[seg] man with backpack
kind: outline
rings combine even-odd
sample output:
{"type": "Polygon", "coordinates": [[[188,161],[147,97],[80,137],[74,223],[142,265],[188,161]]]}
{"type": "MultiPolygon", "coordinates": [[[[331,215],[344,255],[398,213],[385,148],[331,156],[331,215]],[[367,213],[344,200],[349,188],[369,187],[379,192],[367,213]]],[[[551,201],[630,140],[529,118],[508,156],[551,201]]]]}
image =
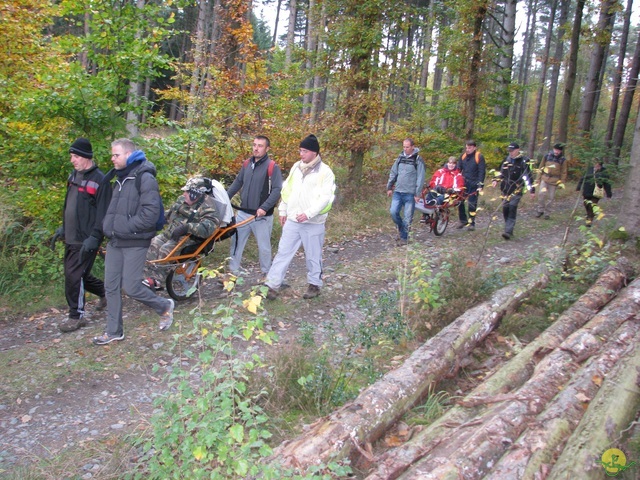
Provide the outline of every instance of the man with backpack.
{"type": "Polygon", "coordinates": [[[112,141],[112,161],[115,167],[107,173],[105,180],[110,181],[115,177],[111,198],[103,222],[103,234],[109,238],[105,260],[105,286],[107,301],[107,322],[104,334],[93,338],[93,344],[103,345],[124,339],[124,332],[122,314],[122,289],[130,297],[153,309],[160,317],[159,330],[167,330],[173,322],[174,301],[160,297],[142,284],[142,280],[147,251],[156,231],[163,207],[156,178],[156,168],[135,145],[131,140],[125,138],[112,141]]]}
{"type": "Polygon", "coordinates": [[[270,141],[268,137],[261,135],[256,135],[253,141],[253,156],[243,162],[242,166],[234,181],[228,189],[227,193],[230,199],[241,190],[241,203],[236,215],[236,223],[240,223],[249,217],[255,214],[256,220],[236,229],[236,233],[231,239],[229,271],[235,275],[240,274],[241,262],[244,249],[251,232],[257,241],[260,267],[262,274],[266,275],[270,269],[272,261],[271,238],[273,226],[273,215],[274,209],[280,197],[282,186],[282,174],[279,166],[269,156],[270,141]]]}
{"type": "Polygon", "coordinates": [[[531,177],[531,173],[529,165],[529,158],[523,155],[517,143],[511,143],[507,148],[509,153],[502,164],[499,173],[493,181],[492,186],[496,186],[499,181],[502,198],[503,217],[505,221],[505,229],[502,236],[506,241],[512,238],[516,220],[518,205],[525,189],[530,191],[531,195],[535,196],[535,188],[531,177]]]}
{"type": "MultiPolygon", "coordinates": [[[[206,194],[211,192],[211,181],[202,177],[193,177],[188,180],[182,189],[184,193],[178,197],[168,211],[166,218],[167,224],[160,234],[155,236],[152,240],[146,256],[147,261],[165,258],[178,244],[183,236],[191,235],[182,245],[182,248],[198,245],[211,236],[220,224],[220,216],[217,211],[213,195],[206,194]]],[[[147,287],[157,291],[162,289],[160,281],[152,277],[146,277],[142,283],[147,287]]]]}
{"type": "Polygon", "coordinates": [[[98,201],[108,202],[108,196],[104,195],[100,196],[104,175],[93,160],[92,144],[85,138],[77,138],[69,149],[70,161],[74,168],[67,181],[67,189],[63,210],[63,225],[56,230],[51,246],[52,251],[58,238],[65,243],[64,264],[65,294],[69,309],[68,318],[59,324],[60,332],[71,332],[86,326],[85,311],[85,291],[97,295],[100,299],[97,309],[102,311],[106,306],[104,282],[91,273],[98,249],[102,241],[102,216],[105,208],[99,208],[98,201]]]}
{"type": "Polygon", "coordinates": [[[399,234],[396,240],[398,246],[407,245],[409,232],[412,222],[416,202],[420,200],[426,171],[425,164],[417,149],[412,138],[406,138],[403,142],[403,150],[391,167],[387,184],[387,196],[392,198],[390,210],[391,217],[398,229],[399,234]],[[403,217],[399,216],[402,209],[403,217]]]}
{"type": "Polygon", "coordinates": [[[486,164],[484,156],[477,150],[477,143],[473,140],[467,140],[465,147],[465,151],[460,158],[458,162],[458,168],[461,172],[464,179],[467,201],[460,202],[458,209],[460,224],[457,226],[458,230],[467,226],[470,231],[475,230],[475,221],[478,199],[484,185],[486,169],[486,164]],[[468,205],[468,216],[467,211],[466,202],[468,205]]]}
{"type": "Polygon", "coordinates": [[[564,145],[560,143],[553,145],[553,150],[543,157],[539,166],[538,182],[536,182],[539,186],[536,218],[544,217],[545,219],[549,219],[552,205],[555,197],[556,189],[562,186],[567,181],[568,167],[566,159],[563,153],[564,145]]]}

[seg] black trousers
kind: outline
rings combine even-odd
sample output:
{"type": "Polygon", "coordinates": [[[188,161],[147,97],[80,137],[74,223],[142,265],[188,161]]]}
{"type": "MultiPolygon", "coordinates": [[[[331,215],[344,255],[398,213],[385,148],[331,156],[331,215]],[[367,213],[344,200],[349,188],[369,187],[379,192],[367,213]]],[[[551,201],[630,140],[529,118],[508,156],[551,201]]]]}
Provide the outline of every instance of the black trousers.
{"type": "Polygon", "coordinates": [[[596,197],[584,197],[583,203],[585,207],[587,215],[587,219],[592,221],[594,218],[594,206],[595,204],[596,206],[600,199],[596,197]]]}
{"type": "Polygon", "coordinates": [[[101,297],[105,297],[105,290],[103,281],[92,275],[91,272],[96,256],[97,252],[87,255],[83,261],[80,255],[80,251],[81,245],[69,245],[65,244],[64,268],[65,282],[65,294],[69,309],[69,318],[79,318],[84,313],[85,301],[85,292],[89,292],[101,297]]]}

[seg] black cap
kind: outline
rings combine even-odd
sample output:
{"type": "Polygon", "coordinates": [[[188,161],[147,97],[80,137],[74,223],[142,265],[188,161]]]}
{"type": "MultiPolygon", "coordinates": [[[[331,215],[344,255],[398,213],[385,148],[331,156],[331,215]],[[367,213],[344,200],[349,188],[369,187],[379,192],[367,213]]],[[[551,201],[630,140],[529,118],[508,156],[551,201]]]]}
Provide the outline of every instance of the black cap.
{"type": "Polygon", "coordinates": [[[507,150],[515,150],[520,148],[519,144],[515,142],[513,142],[507,146],[507,150]]]}
{"type": "Polygon", "coordinates": [[[468,140],[467,142],[466,140],[466,145],[471,146],[477,146],[476,141],[474,140],[468,140]]]}
{"type": "Polygon", "coordinates": [[[553,148],[555,149],[562,150],[564,149],[564,145],[561,143],[558,143],[554,144],[553,148]]]}
{"type": "Polygon", "coordinates": [[[299,147],[313,152],[320,153],[320,146],[318,141],[315,135],[311,134],[304,138],[301,142],[299,147]]]}
{"type": "Polygon", "coordinates": [[[74,141],[69,150],[69,152],[88,159],[92,159],[93,155],[92,146],[89,140],[85,138],[79,138],[74,141]]]}

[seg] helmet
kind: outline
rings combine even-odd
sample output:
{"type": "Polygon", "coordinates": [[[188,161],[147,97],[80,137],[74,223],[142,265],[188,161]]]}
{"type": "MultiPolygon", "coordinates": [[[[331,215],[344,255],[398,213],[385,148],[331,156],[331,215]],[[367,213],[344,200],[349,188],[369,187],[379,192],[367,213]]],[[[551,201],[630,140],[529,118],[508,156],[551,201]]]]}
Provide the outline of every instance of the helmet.
{"type": "Polygon", "coordinates": [[[206,179],[202,177],[193,177],[188,180],[185,185],[181,190],[183,191],[187,191],[199,194],[207,193],[208,189],[206,179]]]}

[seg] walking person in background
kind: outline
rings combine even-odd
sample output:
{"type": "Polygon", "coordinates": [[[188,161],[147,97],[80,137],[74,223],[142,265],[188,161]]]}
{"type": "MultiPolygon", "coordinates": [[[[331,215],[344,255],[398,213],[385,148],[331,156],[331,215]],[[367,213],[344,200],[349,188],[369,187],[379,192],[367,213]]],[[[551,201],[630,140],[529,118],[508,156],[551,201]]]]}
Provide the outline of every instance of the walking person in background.
{"type": "Polygon", "coordinates": [[[322,285],[322,249],[324,241],[326,220],[334,199],[335,187],[335,177],[330,167],[321,160],[319,143],[315,135],[309,135],[300,142],[300,160],[293,165],[287,178],[283,184],[281,195],[282,199],[278,209],[280,223],[283,227],[277,253],[269,270],[265,284],[268,288],[267,299],[275,300],[278,296],[289,266],[295,254],[302,244],[306,262],[308,287],[302,298],[309,299],[319,296],[322,285]]]}
{"type": "Polygon", "coordinates": [[[544,216],[545,220],[550,218],[551,208],[557,188],[563,186],[567,178],[568,166],[565,158],[563,154],[564,146],[558,143],[553,146],[553,150],[544,156],[539,166],[538,181],[538,197],[536,218],[544,216]]]}
{"type": "Polygon", "coordinates": [[[109,238],[105,261],[105,287],[107,299],[107,320],[105,333],[92,339],[94,344],[103,345],[125,339],[122,314],[122,289],[131,298],[153,309],[160,317],[159,330],[167,330],[173,322],[174,300],[159,297],[142,283],[147,251],[156,232],[156,226],[162,205],[156,178],[156,168],[145,156],[141,150],[136,150],[135,144],[130,139],[119,139],[112,142],[112,161],[115,167],[108,172],[105,179],[109,181],[116,177],[113,187],[112,197],[103,221],[103,233],[109,238]]]}
{"type": "Polygon", "coordinates": [[[425,177],[425,164],[419,153],[419,149],[415,147],[413,139],[407,137],[403,142],[403,150],[393,164],[389,176],[387,187],[387,196],[392,198],[390,210],[391,217],[398,229],[399,234],[396,240],[396,245],[407,245],[409,232],[413,219],[415,204],[420,198],[425,177]],[[403,215],[399,215],[402,209],[403,215]]]}
{"type": "Polygon", "coordinates": [[[599,200],[605,196],[610,199],[612,195],[611,183],[602,161],[596,160],[595,164],[587,169],[586,174],[579,180],[576,191],[582,190],[583,201],[586,211],[586,226],[591,228],[595,215],[593,206],[598,204],[599,200]]]}
{"type": "Polygon", "coordinates": [[[503,215],[505,222],[505,229],[502,236],[506,241],[512,238],[516,221],[518,205],[522,197],[524,189],[529,190],[533,197],[535,194],[535,188],[532,181],[528,158],[523,155],[517,143],[511,143],[507,148],[509,153],[503,162],[498,175],[494,180],[492,185],[495,187],[499,180],[502,197],[502,203],[503,215]]]}
{"type": "Polygon", "coordinates": [[[240,271],[243,252],[250,233],[253,233],[257,243],[260,267],[263,276],[267,274],[271,265],[272,259],[271,239],[273,226],[273,215],[274,209],[280,197],[282,186],[282,174],[279,166],[269,156],[270,141],[267,136],[257,135],[253,141],[253,156],[244,162],[234,181],[228,189],[227,193],[230,199],[241,190],[241,203],[236,215],[237,224],[255,214],[256,220],[237,228],[230,245],[230,256],[229,269],[233,275],[238,275],[240,271]]]}
{"type": "Polygon", "coordinates": [[[85,138],[77,138],[70,147],[70,161],[74,168],[67,181],[67,189],[63,210],[63,225],[56,230],[51,245],[53,250],[57,239],[63,240],[65,245],[64,263],[65,295],[69,307],[68,318],[59,325],[60,332],[71,332],[86,326],[85,311],[85,292],[91,292],[100,298],[97,310],[103,310],[106,306],[104,282],[91,273],[98,249],[102,241],[102,221],[105,208],[99,208],[98,201],[109,202],[109,195],[100,195],[104,176],[93,160],[92,144],[85,138]]]}
{"type": "Polygon", "coordinates": [[[471,231],[475,230],[475,225],[478,197],[483,189],[486,171],[486,163],[484,157],[477,148],[477,143],[473,140],[467,140],[465,147],[465,151],[460,158],[458,162],[458,168],[464,178],[464,182],[467,196],[467,200],[460,203],[458,209],[459,218],[460,224],[456,227],[460,229],[468,225],[468,229],[471,231]]]}

